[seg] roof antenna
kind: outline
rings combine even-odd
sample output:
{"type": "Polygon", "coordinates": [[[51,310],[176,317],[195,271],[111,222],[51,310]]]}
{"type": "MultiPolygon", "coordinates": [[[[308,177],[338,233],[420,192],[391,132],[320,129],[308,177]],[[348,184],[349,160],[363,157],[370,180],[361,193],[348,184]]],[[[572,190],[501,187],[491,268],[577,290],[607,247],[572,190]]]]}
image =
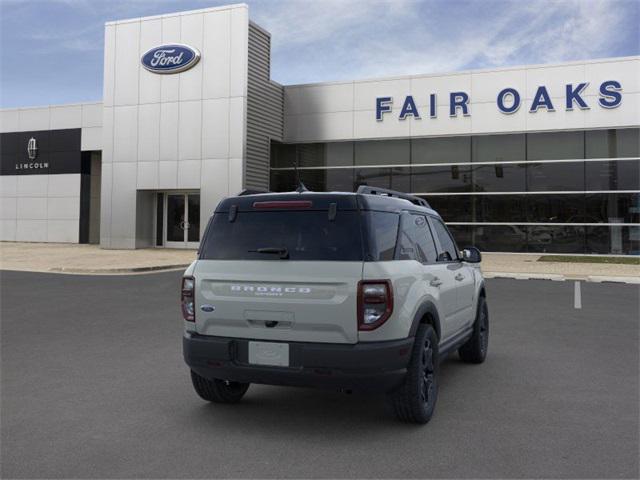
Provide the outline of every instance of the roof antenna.
{"type": "Polygon", "coordinates": [[[296,179],[297,187],[295,191],[298,193],[308,192],[309,191],[301,180],[300,175],[298,168],[298,159],[297,154],[294,162],[294,166],[296,179]]]}

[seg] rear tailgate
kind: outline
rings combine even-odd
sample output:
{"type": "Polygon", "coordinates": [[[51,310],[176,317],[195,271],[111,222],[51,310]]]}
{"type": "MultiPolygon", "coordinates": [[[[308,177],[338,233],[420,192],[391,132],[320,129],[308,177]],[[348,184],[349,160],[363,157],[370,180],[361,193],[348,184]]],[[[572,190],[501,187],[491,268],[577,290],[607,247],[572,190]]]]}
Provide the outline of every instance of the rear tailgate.
{"type": "Polygon", "coordinates": [[[357,284],[362,279],[363,253],[360,216],[354,196],[306,193],[255,195],[229,198],[220,204],[208,227],[194,274],[196,281],[196,329],[199,334],[283,341],[357,343],[357,284]]]}
{"type": "Polygon", "coordinates": [[[357,285],[362,276],[362,262],[328,262],[283,260],[245,261],[200,260],[197,264],[194,274],[196,281],[196,330],[199,334],[206,335],[271,340],[337,343],[357,343],[357,285]]]}

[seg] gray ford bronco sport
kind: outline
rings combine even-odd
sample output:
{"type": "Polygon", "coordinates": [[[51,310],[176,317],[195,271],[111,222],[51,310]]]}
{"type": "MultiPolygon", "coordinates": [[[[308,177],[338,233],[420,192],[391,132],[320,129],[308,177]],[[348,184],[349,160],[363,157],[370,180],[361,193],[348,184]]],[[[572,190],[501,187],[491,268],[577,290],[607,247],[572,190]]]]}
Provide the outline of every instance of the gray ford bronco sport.
{"type": "Polygon", "coordinates": [[[244,194],[222,200],[209,221],[196,261],[187,269],[182,280],[181,302],[185,329],[183,340],[184,358],[190,368],[193,385],[199,396],[211,402],[238,403],[252,383],[322,387],[385,392],[398,419],[423,424],[431,419],[438,395],[439,360],[456,349],[464,362],[481,363],[486,358],[488,342],[488,312],[483,278],[479,268],[480,252],[471,246],[460,252],[442,219],[423,199],[384,189],[360,187],[356,193],[321,193],[307,192],[244,194]]]}

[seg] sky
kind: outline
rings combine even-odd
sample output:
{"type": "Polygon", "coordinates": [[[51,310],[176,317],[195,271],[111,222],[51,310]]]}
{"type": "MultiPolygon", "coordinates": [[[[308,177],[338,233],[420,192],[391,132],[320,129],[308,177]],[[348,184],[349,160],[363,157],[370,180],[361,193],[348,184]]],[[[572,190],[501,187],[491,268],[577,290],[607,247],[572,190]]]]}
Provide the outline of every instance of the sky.
{"type": "MultiPolygon", "coordinates": [[[[250,18],[272,34],[272,78],[283,85],[413,74],[442,73],[480,68],[549,63],[640,54],[640,0],[506,0],[248,0],[250,18]]],[[[0,0],[0,108],[94,101],[102,101],[104,22],[202,8],[239,2],[207,0],[0,0]]]]}

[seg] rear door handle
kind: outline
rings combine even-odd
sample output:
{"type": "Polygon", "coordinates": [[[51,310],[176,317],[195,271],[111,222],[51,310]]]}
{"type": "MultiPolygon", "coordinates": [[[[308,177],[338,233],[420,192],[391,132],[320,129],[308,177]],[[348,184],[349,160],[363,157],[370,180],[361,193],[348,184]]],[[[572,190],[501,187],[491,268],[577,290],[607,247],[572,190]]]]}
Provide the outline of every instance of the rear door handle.
{"type": "Polygon", "coordinates": [[[430,285],[434,287],[439,287],[443,283],[437,276],[430,281],[430,285]]]}
{"type": "Polygon", "coordinates": [[[465,276],[459,273],[454,277],[456,279],[454,280],[460,281],[464,280],[465,276]]]}

